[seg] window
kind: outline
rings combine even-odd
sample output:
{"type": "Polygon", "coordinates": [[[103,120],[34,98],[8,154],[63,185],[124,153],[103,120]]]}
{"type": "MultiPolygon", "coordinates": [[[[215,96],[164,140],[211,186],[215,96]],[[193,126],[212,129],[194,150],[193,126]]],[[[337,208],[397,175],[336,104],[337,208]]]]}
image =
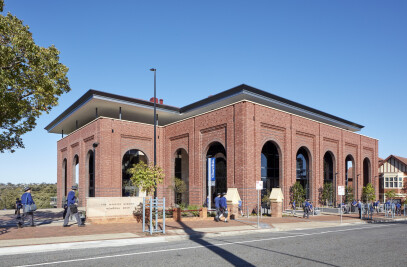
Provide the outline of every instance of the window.
{"type": "Polygon", "coordinates": [[[387,176],[385,179],[386,183],[385,181],[385,188],[388,188],[389,186],[389,179],[387,176]]]}
{"type": "Polygon", "coordinates": [[[390,182],[390,188],[393,188],[393,177],[391,177],[389,178],[390,182]]]}

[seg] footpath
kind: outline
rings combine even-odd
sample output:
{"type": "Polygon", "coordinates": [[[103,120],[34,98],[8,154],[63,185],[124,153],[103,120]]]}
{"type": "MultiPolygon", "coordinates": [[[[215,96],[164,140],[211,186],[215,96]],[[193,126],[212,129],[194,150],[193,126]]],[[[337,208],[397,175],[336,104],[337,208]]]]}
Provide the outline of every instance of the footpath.
{"type": "MultiPolygon", "coordinates": [[[[91,224],[86,224],[86,227],[78,227],[75,221],[70,221],[70,227],[62,227],[62,209],[51,209],[35,211],[35,219],[36,227],[31,227],[27,225],[19,230],[16,226],[15,215],[10,212],[0,211],[0,255],[12,253],[12,248],[25,247],[24,251],[29,252],[29,247],[37,247],[37,251],[41,249],[46,250],[46,245],[53,244],[55,248],[59,246],[66,248],[67,244],[74,244],[75,248],[80,248],[82,242],[84,247],[90,247],[97,241],[109,240],[113,246],[127,244],[137,244],[157,242],[164,242],[185,239],[231,235],[240,235],[253,233],[300,230],[316,228],[333,227],[367,223],[358,218],[357,214],[343,215],[342,224],[340,220],[340,216],[336,214],[323,214],[304,219],[300,214],[293,216],[288,214],[281,218],[274,218],[263,216],[260,220],[260,227],[257,226],[257,217],[239,217],[234,220],[228,220],[228,223],[222,222],[215,222],[212,217],[204,220],[187,220],[178,222],[167,219],[165,227],[166,234],[151,234],[142,232],[142,223],[133,222],[129,223],[91,224]]],[[[402,220],[407,219],[403,216],[402,220]]],[[[380,219],[379,215],[376,219],[380,219]]]]}

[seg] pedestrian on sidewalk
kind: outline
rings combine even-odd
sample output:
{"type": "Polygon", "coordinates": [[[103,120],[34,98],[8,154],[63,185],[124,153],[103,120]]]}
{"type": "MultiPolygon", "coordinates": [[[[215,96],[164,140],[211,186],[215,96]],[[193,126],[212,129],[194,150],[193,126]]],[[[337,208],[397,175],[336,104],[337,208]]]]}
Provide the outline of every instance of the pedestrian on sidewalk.
{"type": "Polygon", "coordinates": [[[362,212],[361,214],[362,210],[362,205],[363,203],[359,200],[358,199],[358,204],[357,205],[359,212],[359,217],[361,220],[362,216],[362,212]]]}
{"type": "Polygon", "coordinates": [[[215,216],[215,221],[218,222],[219,222],[219,218],[221,214],[220,211],[220,203],[221,195],[222,194],[218,193],[214,200],[215,204],[216,213],[215,216]]]}
{"type": "Polygon", "coordinates": [[[20,209],[22,208],[22,204],[20,199],[18,198],[16,198],[15,211],[16,218],[17,222],[17,228],[22,228],[21,216],[20,209]]]}
{"type": "Polygon", "coordinates": [[[26,206],[29,205],[35,204],[31,195],[31,188],[27,186],[27,187],[24,188],[25,193],[21,196],[21,202],[23,206],[23,214],[21,217],[20,224],[21,222],[21,227],[24,226],[24,222],[27,216],[30,216],[30,225],[31,227],[35,227],[34,220],[34,215],[33,211],[29,212],[26,212],[26,206]]]}
{"type": "Polygon", "coordinates": [[[309,204],[308,199],[306,199],[306,201],[304,203],[304,211],[303,218],[307,217],[309,219],[310,206],[310,202],[309,204]]]}
{"type": "Polygon", "coordinates": [[[401,216],[401,203],[398,202],[396,206],[396,215],[401,216]]]}
{"type": "Polygon", "coordinates": [[[220,208],[223,215],[225,219],[225,223],[228,222],[227,219],[228,215],[227,204],[226,196],[225,198],[226,193],[223,193],[221,198],[220,199],[220,208]]]}
{"type": "Polygon", "coordinates": [[[63,227],[68,227],[68,224],[70,215],[75,216],[79,227],[81,227],[85,226],[82,222],[79,216],[77,205],[76,201],[77,199],[75,195],[76,189],[77,191],[77,186],[72,186],[72,190],[68,193],[67,201],[68,209],[67,207],[67,212],[64,220],[63,227]]]}
{"type": "Polygon", "coordinates": [[[380,202],[378,199],[376,202],[376,210],[377,214],[379,214],[380,206],[380,202]]]}
{"type": "Polygon", "coordinates": [[[292,205],[292,214],[295,215],[296,213],[296,202],[297,201],[293,200],[292,205]]]}

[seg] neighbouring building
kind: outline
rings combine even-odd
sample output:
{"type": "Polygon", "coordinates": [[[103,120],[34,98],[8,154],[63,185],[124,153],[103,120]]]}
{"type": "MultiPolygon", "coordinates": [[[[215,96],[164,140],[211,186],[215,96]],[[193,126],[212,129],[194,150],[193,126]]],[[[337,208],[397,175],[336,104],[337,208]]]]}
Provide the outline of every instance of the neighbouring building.
{"type": "Polygon", "coordinates": [[[379,184],[380,200],[385,202],[386,198],[385,193],[393,190],[396,194],[395,200],[401,202],[405,200],[407,196],[407,158],[402,157],[393,155],[391,155],[385,159],[379,159],[379,168],[380,186],[379,184]]]}
{"type": "Polygon", "coordinates": [[[138,194],[138,189],[132,186],[126,170],[138,161],[153,162],[154,133],[153,128],[153,105],[156,100],[158,118],[157,141],[157,164],[164,169],[166,177],[164,183],[158,186],[158,197],[167,197],[167,203],[173,204],[175,197],[172,187],[173,177],[179,177],[186,183],[188,191],[181,196],[182,202],[203,205],[207,197],[207,158],[215,158],[216,168],[216,181],[211,193],[226,192],[228,188],[237,188],[242,199],[244,210],[254,208],[257,202],[256,181],[263,180],[263,194],[275,187],[281,188],[285,197],[283,205],[287,207],[290,200],[290,188],[297,180],[304,188],[308,198],[318,204],[323,183],[330,182],[336,188],[340,185],[352,186],[356,198],[360,198],[363,186],[370,182],[375,186],[377,196],[379,191],[378,166],[378,140],[356,133],[364,127],[358,124],[243,84],[180,108],[164,104],[163,100],[153,99],[148,101],[92,90],[86,93],[45,128],[49,133],[63,134],[57,145],[58,169],[58,205],[60,206],[71,185],[78,183],[81,201],[94,197],[120,197],[138,194]]]}

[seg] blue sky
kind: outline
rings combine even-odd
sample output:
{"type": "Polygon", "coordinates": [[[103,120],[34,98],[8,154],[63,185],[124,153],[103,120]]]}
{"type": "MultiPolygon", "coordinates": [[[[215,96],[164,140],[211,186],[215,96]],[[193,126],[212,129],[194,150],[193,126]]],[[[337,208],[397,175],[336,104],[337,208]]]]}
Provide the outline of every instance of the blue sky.
{"type": "Polygon", "coordinates": [[[46,133],[44,127],[87,91],[93,89],[148,100],[153,94],[153,74],[148,70],[152,67],[157,68],[157,97],[164,99],[164,103],[180,107],[243,83],[363,125],[362,134],[379,139],[379,157],[386,157],[391,154],[407,157],[407,143],[405,137],[407,133],[406,113],[407,109],[407,1],[175,1],[104,1],[6,0],[4,14],[9,11],[29,25],[35,41],[42,46],[54,45],[60,50],[61,62],[69,67],[69,77],[72,91],[60,97],[60,104],[49,113],[41,116],[36,129],[24,136],[25,148],[12,153],[0,154],[0,182],[57,182],[56,143],[60,135],[46,133]]]}

